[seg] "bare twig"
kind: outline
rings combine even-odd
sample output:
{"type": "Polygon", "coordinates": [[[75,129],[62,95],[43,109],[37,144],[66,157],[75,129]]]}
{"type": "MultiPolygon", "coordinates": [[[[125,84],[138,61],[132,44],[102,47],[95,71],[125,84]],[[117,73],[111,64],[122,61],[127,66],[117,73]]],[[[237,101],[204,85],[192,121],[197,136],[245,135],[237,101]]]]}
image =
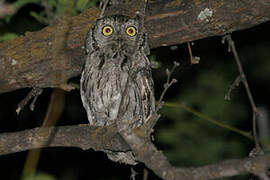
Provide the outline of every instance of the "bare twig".
{"type": "Polygon", "coordinates": [[[30,109],[33,111],[35,107],[34,103],[36,102],[38,96],[42,94],[43,90],[43,89],[35,87],[33,88],[32,88],[30,92],[27,95],[18,105],[17,110],[16,108],[16,113],[19,114],[20,112],[29,101],[34,97],[34,99],[30,105],[30,109]]]}
{"type": "Polygon", "coordinates": [[[192,49],[191,48],[189,40],[187,43],[188,47],[188,49],[190,57],[190,63],[193,64],[199,64],[199,62],[200,58],[198,57],[194,57],[192,53],[192,49]]]}
{"type": "Polygon", "coordinates": [[[110,0],[102,0],[100,3],[99,8],[100,6],[101,12],[99,18],[102,18],[104,15],[105,10],[108,5],[108,4],[110,0]]]}
{"type": "Polygon", "coordinates": [[[171,86],[178,81],[176,79],[172,79],[171,81],[171,76],[172,74],[175,70],[180,64],[178,62],[174,61],[174,65],[172,69],[171,70],[167,69],[166,68],[167,79],[165,84],[164,85],[164,89],[157,103],[155,111],[145,124],[143,125],[145,129],[148,133],[145,134],[151,135],[149,134],[153,132],[153,128],[160,117],[160,114],[159,116],[158,112],[162,107],[164,104],[163,99],[166,93],[170,86],[171,86]]]}
{"type": "Polygon", "coordinates": [[[49,5],[48,2],[50,0],[42,0],[41,3],[45,10],[45,11],[49,24],[52,24],[54,22],[55,18],[55,16],[52,9],[49,5]]]}
{"type": "Polygon", "coordinates": [[[165,84],[164,85],[164,89],[157,103],[156,109],[155,111],[144,126],[145,126],[146,131],[148,131],[148,134],[152,133],[153,129],[153,128],[160,117],[160,114],[159,116],[158,112],[162,107],[164,104],[163,99],[166,93],[170,86],[171,86],[178,81],[176,79],[172,79],[171,81],[171,76],[172,74],[175,70],[180,64],[178,62],[174,61],[174,65],[172,69],[171,70],[167,69],[166,68],[167,79],[165,84]]]}
{"type": "Polygon", "coordinates": [[[147,180],[148,178],[148,171],[145,167],[144,169],[143,180],[147,180]]]}
{"type": "Polygon", "coordinates": [[[171,85],[177,82],[177,80],[176,79],[172,79],[171,81],[171,76],[174,71],[175,71],[176,67],[177,67],[181,64],[179,63],[175,61],[174,60],[174,65],[172,69],[171,70],[167,69],[166,68],[167,79],[166,83],[164,85],[164,89],[158,101],[156,111],[159,111],[161,107],[162,107],[164,103],[162,102],[164,97],[164,96],[171,85]]]}
{"type": "Polygon", "coordinates": [[[231,92],[237,87],[238,87],[241,81],[241,77],[239,76],[237,76],[237,77],[234,81],[230,86],[225,96],[225,100],[230,100],[231,98],[231,92]]]}
{"type": "MultiPolygon", "coordinates": [[[[259,151],[261,151],[261,149],[257,133],[257,123],[256,119],[258,115],[258,113],[256,105],[252,96],[252,94],[249,87],[246,76],[243,70],[242,65],[233,41],[230,34],[225,36],[224,35],[224,40],[228,41],[229,49],[233,51],[232,52],[238,68],[240,78],[239,78],[244,85],[249,101],[252,108],[253,114],[252,118],[253,136],[255,144],[256,149],[259,151]]],[[[236,80],[234,83],[237,84],[236,80]]]]}
{"type": "Polygon", "coordinates": [[[138,174],[131,166],[131,171],[130,180],[136,180],[136,175],[138,174]]]}
{"type": "Polygon", "coordinates": [[[241,135],[251,140],[253,140],[253,137],[251,133],[241,130],[223,122],[216,120],[208,116],[207,115],[195,110],[188,106],[183,103],[170,103],[166,102],[164,106],[176,108],[181,108],[185,110],[186,111],[191,113],[199,118],[203,119],[215,125],[241,135]]]}

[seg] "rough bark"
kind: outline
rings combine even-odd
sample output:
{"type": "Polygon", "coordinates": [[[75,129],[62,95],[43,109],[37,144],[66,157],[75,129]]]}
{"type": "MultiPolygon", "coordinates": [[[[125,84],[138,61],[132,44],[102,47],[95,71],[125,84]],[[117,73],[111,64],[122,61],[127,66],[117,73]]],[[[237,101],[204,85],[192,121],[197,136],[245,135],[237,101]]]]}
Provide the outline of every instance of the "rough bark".
{"type": "MultiPolygon", "coordinates": [[[[67,82],[67,80],[80,74],[84,59],[85,54],[84,49],[84,42],[86,34],[93,23],[98,16],[99,12],[97,9],[89,9],[89,10],[77,16],[71,17],[65,17],[51,25],[37,32],[30,32],[13,40],[0,43],[0,93],[7,92],[26,87],[59,87],[67,82]]],[[[174,0],[170,1],[149,1],[146,19],[146,29],[149,35],[151,48],[162,46],[167,46],[212,36],[223,35],[237,30],[246,29],[270,20],[270,0],[264,0],[257,1],[251,0],[225,0],[227,1],[215,0],[208,1],[202,0],[197,0],[193,1],[187,0],[174,0]]],[[[140,7],[139,3],[131,0],[131,4],[121,6],[117,5],[107,9],[106,14],[122,13],[130,15],[135,12],[140,7]]]]}
{"type": "Polygon", "coordinates": [[[132,149],[138,160],[144,163],[159,176],[167,180],[190,180],[213,179],[232,176],[242,174],[252,173],[258,175],[263,174],[270,166],[270,154],[249,158],[223,161],[218,163],[199,167],[185,168],[178,168],[171,166],[162,152],[157,150],[155,146],[146,138],[137,134],[144,134],[133,131],[129,133],[129,138],[123,140],[117,130],[115,126],[103,127],[94,127],[82,125],[77,125],[75,126],[67,126],[44,128],[36,128],[19,132],[0,134],[0,155],[8,154],[23,151],[30,149],[45,147],[77,147],[86,150],[91,148],[95,150],[104,150],[108,149],[118,151],[127,151],[132,149]],[[131,147],[124,141],[126,140],[133,145],[131,147]],[[47,142],[49,134],[52,138],[47,142]]]}
{"type": "Polygon", "coordinates": [[[0,134],[0,155],[15,153],[36,148],[49,147],[77,147],[86,150],[91,148],[95,150],[104,150],[108,149],[116,151],[123,150],[123,151],[130,150],[129,146],[125,142],[116,132],[116,128],[114,126],[106,127],[96,127],[85,125],[77,125],[75,126],[64,126],[54,127],[36,128],[22,131],[18,132],[8,133],[4,133],[0,134]]]}

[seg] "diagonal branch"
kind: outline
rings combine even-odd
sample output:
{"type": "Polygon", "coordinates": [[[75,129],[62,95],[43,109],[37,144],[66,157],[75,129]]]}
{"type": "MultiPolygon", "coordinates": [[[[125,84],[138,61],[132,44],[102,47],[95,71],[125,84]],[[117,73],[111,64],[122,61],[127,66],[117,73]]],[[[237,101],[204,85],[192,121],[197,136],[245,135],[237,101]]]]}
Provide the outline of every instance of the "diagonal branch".
{"type": "MultiPolygon", "coordinates": [[[[26,87],[59,87],[69,79],[79,75],[84,61],[84,43],[87,32],[98,16],[100,12],[96,9],[89,9],[89,10],[77,16],[71,17],[65,17],[51,25],[39,31],[28,33],[13,40],[0,43],[0,93],[7,92],[26,87]]],[[[150,44],[151,48],[162,46],[167,46],[218,35],[223,35],[226,33],[248,28],[270,20],[270,4],[269,0],[262,0],[258,1],[250,0],[244,0],[240,1],[230,0],[224,1],[216,0],[208,1],[172,0],[170,1],[153,1],[149,2],[146,12],[146,17],[145,26],[150,38],[150,44]]],[[[121,13],[128,14],[136,12],[136,8],[141,7],[135,0],[124,1],[131,4],[127,4],[112,6],[105,10],[107,14],[121,13]]]]}

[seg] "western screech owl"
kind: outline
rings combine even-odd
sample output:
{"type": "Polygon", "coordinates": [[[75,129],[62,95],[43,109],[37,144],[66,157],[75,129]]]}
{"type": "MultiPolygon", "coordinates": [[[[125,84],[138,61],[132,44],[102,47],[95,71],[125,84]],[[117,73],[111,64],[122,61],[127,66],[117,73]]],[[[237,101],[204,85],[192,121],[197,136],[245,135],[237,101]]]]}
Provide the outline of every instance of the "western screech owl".
{"type": "MultiPolygon", "coordinates": [[[[115,122],[118,116],[121,99],[125,97],[124,104],[124,110],[122,120],[130,124],[130,128],[139,127],[148,120],[155,110],[155,103],[152,77],[151,72],[150,63],[147,57],[149,53],[149,46],[146,34],[143,30],[140,16],[133,19],[122,15],[111,16],[100,18],[89,32],[86,41],[86,49],[87,53],[85,65],[81,77],[81,96],[84,108],[86,109],[89,121],[91,125],[100,126],[106,126],[115,122]]],[[[132,164],[136,163],[135,162],[132,155],[125,152],[112,152],[107,154],[111,160],[132,164]]]]}

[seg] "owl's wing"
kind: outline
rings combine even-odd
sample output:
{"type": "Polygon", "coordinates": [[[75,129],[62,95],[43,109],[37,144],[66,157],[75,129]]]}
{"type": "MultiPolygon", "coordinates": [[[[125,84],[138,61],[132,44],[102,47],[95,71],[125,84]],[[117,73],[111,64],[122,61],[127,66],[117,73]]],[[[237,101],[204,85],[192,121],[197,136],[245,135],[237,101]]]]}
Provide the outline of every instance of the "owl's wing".
{"type": "Polygon", "coordinates": [[[90,90],[88,86],[89,86],[88,82],[91,74],[90,72],[91,70],[92,69],[88,68],[85,67],[89,67],[89,63],[88,58],[89,60],[89,55],[87,55],[86,61],[81,75],[80,84],[80,93],[83,105],[86,110],[88,118],[88,119],[91,125],[93,122],[93,117],[94,119],[93,113],[90,107],[90,103],[91,103],[89,99],[90,95],[90,90]]]}
{"type": "Polygon", "coordinates": [[[141,91],[140,94],[142,99],[143,113],[145,122],[146,121],[152,116],[155,110],[155,103],[154,88],[154,84],[149,60],[146,55],[147,54],[142,54],[142,59],[143,57],[145,64],[146,62],[145,68],[141,71],[139,73],[137,77],[138,88],[139,86],[141,91]]]}

